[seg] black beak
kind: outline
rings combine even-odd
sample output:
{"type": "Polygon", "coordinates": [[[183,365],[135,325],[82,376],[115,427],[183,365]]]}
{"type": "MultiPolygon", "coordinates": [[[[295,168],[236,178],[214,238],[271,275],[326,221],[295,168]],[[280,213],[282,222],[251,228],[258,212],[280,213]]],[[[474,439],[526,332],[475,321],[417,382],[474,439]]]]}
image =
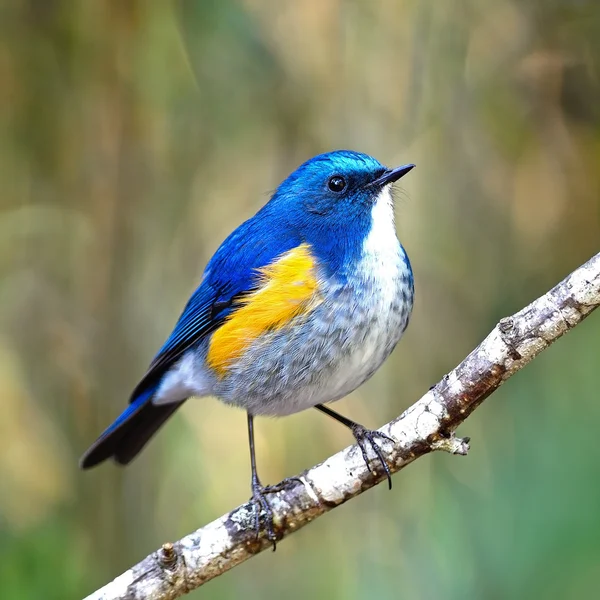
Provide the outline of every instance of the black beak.
{"type": "Polygon", "coordinates": [[[394,169],[386,170],[382,175],[368,185],[373,186],[382,187],[390,183],[397,181],[413,169],[416,166],[413,164],[408,164],[401,166],[394,169]]]}

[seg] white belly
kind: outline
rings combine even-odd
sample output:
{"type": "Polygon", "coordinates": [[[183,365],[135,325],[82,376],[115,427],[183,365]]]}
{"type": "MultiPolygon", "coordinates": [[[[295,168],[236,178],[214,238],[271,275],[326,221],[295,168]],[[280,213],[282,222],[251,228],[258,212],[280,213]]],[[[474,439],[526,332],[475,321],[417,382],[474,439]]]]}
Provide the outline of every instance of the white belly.
{"type": "Polygon", "coordinates": [[[342,356],[328,378],[324,395],[329,397],[322,402],[340,399],[358,387],[378,369],[399,341],[408,323],[413,301],[412,273],[404,251],[396,237],[393,214],[393,207],[388,186],[384,189],[373,209],[373,223],[371,231],[364,241],[362,258],[357,266],[355,279],[351,283],[354,288],[355,316],[350,326],[353,330],[350,353],[342,356]]]}

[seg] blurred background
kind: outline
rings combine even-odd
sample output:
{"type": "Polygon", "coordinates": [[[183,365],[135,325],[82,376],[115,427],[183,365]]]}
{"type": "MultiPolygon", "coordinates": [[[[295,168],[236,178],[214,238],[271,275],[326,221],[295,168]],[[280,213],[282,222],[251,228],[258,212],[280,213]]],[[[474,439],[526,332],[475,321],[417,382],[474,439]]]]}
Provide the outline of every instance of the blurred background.
{"type": "MultiPolygon", "coordinates": [[[[336,408],[372,428],[395,417],[459,362],[497,322],[539,296],[600,249],[600,4],[594,0],[376,0],[225,0],[68,2],[64,0],[7,0],[0,9],[0,376],[2,417],[0,427],[0,584],[3,596],[14,600],[79,598],[95,590],[168,540],[175,540],[249,499],[249,469],[245,414],[210,399],[189,402],[129,469],[108,464],[89,472],[78,471],[78,457],[120,411],[199,280],[206,261],[229,232],[261,206],[282,178],[311,155],[340,147],[369,152],[390,166],[413,161],[419,166],[397,189],[397,230],[412,260],[416,278],[416,305],[406,337],[376,377],[336,408]]],[[[600,569],[599,370],[600,315],[594,315],[501,388],[460,430],[473,439],[467,459],[438,454],[420,460],[396,477],[391,494],[382,485],[328,515],[281,544],[192,593],[189,598],[361,598],[430,599],[578,598],[595,596],[600,569]]],[[[351,443],[348,431],[313,410],[281,420],[258,420],[258,461],[263,482],[274,483],[314,464],[351,443]]]]}

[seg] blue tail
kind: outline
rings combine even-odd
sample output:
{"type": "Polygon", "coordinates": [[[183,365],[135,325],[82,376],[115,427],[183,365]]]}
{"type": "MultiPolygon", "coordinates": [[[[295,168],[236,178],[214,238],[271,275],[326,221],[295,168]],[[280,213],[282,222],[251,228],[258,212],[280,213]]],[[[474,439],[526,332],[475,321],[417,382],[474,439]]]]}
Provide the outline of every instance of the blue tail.
{"type": "Polygon", "coordinates": [[[107,428],[81,458],[79,467],[86,469],[93,467],[109,458],[113,458],[119,464],[126,465],[139,453],[152,436],[183,402],[156,406],[151,402],[157,386],[153,386],[138,395],[112,425],[107,428]]]}

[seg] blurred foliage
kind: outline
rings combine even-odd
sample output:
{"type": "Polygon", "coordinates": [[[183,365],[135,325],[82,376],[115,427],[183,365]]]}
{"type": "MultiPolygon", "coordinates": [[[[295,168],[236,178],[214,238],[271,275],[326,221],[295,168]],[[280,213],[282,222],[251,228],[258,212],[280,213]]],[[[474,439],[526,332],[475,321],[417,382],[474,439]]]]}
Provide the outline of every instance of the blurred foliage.
{"type": "MultiPolygon", "coordinates": [[[[600,4],[594,0],[338,1],[225,0],[165,2],[87,2],[8,0],[0,9],[0,371],[3,417],[0,421],[0,579],[3,597],[19,600],[84,596],[165,542],[179,537],[249,498],[249,473],[244,414],[211,400],[190,402],[128,470],[108,465],[88,473],[77,471],[77,456],[122,409],[130,391],[170,329],[211,254],[227,233],[261,206],[277,183],[298,164],[315,153],[345,146],[367,152],[392,165],[414,160],[418,166],[397,192],[398,229],[416,271],[417,306],[405,339],[376,377],[337,407],[372,427],[393,418],[466,355],[499,318],[524,306],[597,251],[600,239],[600,4]]],[[[437,455],[425,458],[397,477],[392,494],[379,487],[253,560],[190,596],[200,598],[436,598],[579,598],[596,596],[600,561],[600,487],[597,438],[600,320],[596,314],[505,385],[462,428],[474,439],[468,459],[437,455]]],[[[274,482],[309,466],[351,442],[347,431],[312,411],[287,418],[258,421],[259,468],[265,482],[274,482]]]]}

